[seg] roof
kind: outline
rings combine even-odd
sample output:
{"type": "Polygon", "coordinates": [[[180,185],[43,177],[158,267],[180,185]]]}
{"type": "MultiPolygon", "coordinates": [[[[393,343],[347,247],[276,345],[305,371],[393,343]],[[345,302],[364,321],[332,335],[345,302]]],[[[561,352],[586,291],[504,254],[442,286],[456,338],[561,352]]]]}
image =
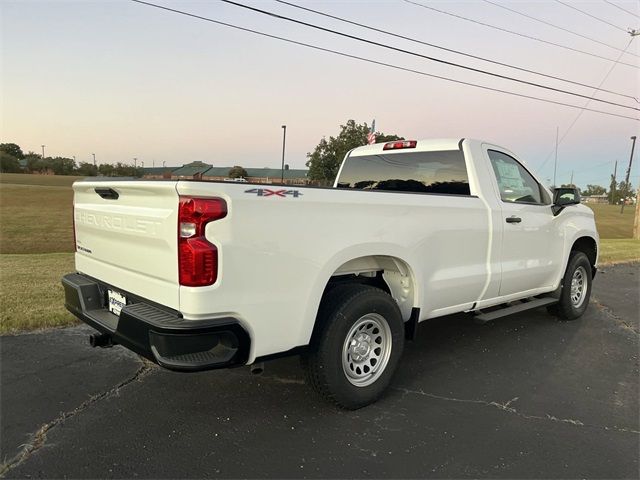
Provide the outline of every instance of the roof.
{"type": "MultiPolygon", "coordinates": [[[[245,168],[248,177],[261,178],[280,178],[282,173],[282,169],[268,168],[245,168]]],[[[227,177],[230,169],[234,167],[213,167],[205,172],[204,177],[227,177]]],[[[304,169],[289,169],[284,171],[284,178],[288,179],[303,178],[307,177],[308,170],[304,169]]]]}
{"type": "Polygon", "coordinates": [[[161,175],[165,173],[166,172],[171,172],[177,168],[178,167],[144,167],[143,170],[144,175],[161,175]]]}
{"type": "MultiPolygon", "coordinates": [[[[447,138],[443,139],[418,139],[416,147],[411,151],[418,151],[451,150],[458,150],[461,138],[447,138]]],[[[383,145],[390,142],[381,142],[379,143],[358,147],[352,151],[351,156],[370,155],[383,153],[383,145]]],[[[392,150],[384,151],[384,153],[389,154],[406,152],[408,150],[397,149],[399,150],[392,150]]],[[[410,141],[415,139],[406,139],[410,141]]]]}
{"type": "Polygon", "coordinates": [[[172,171],[172,176],[186,176],[191,177],[199,174],[203,174],[213,166],[199,161],[195,161],[185,165],[172,171]]]}

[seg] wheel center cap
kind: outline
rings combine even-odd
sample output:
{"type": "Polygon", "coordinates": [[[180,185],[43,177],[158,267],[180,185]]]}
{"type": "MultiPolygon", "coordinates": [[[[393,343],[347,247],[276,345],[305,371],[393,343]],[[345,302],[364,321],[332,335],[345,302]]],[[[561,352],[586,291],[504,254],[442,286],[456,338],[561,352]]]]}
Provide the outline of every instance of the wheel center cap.
{"type": "Polygon", "coordinates": [[[350,351],[352,358],[356,361],[361,361],[367,358],[371,350],[371,345],[369,336],[365,334],[361,334],[352,340],[350,347],[350,351]]]}

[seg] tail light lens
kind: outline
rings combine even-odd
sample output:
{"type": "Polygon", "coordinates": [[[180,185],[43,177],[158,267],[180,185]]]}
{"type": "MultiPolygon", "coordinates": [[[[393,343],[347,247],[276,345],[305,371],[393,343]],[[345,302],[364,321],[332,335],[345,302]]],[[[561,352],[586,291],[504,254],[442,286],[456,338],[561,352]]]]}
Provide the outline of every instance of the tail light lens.
{"type": "Polygon", "coordinates": [[[204,198],[185,196],[180,196],[178,223],[178,246],[179,284],[185,286],[204,286],[213,284],[217,280],[218,268],[218,252],[215,246],[205,239],[205,227],[207,223],[223,218],[227,215],[227,206],[225,200],[218,198],[204,198]]]}

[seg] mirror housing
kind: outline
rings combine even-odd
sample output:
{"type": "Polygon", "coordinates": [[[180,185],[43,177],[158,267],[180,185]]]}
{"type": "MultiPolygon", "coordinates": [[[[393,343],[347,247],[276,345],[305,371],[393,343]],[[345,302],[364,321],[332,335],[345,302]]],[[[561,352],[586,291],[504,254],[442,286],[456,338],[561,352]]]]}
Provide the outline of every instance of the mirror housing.
{"type": "Polygon", "coordinates": [[[554,189],[553,194],[553,202],[552,209],[554,216],[558,215],[565,207],[572,205],[581,204],[581,199],[579,189],[575,187],[559,187],[554,189]]]}

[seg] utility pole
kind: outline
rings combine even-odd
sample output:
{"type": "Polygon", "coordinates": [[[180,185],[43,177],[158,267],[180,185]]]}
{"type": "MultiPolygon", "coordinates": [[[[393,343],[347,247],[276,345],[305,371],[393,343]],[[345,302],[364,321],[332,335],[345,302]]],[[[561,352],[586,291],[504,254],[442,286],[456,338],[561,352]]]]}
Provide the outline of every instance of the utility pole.
{"type": "Polygon", "coordinates": [[[571,173],[570,182],[570,186],[574,187],[573,186],[573,182],[574,172],[572,169],[571,173]]]}
{"type": "Polygon", "coordinates": [[[557,127],[556,134],[555,155],[554,168],[553,185],[555,189],[557,187],[556,180],[557,165],[558,155],[558,143],[559,131],[559,127],[557,127]]]}
{"type": "Polygon", "coordinates": [[[96,166],[96,157],[95,153],[92,153],[94,166],[96,166]]]}
{"type": "Polygon", "coordinates": [[[612,176],[612,181],[610,186],[611,200],[611,204],[615,206],[615,197],[617,185],[617,165],[618,161],[616,160],[615,162],[613,175],[612,176]]]}
{"type": "Polygon", "coordinates": [[[44,161],[45,155],[45,146],[47,146],[43,144],[42,146],[41,144],[42,150],[42,158],[44,161]]]}
{"type": "Polygon", "coordinates": [[[635,215],[633,233],[633,238],[639,240],[640,238],[640,188],[637,188],[636,206],[635,211],[635,215]]]}
{"type": "Polygon", "coordinates": [[[162,164],[163,168],[165,168],[165,163],[167,162],[163,161],[162,164]]]}
{"type": "Polygon", "coordinates": [[[282,156],[281,177],[281,183],[284,184],[284,168],[285,154],[286,134],[286,125],[282,125],[283,131],[283,141],[282,156]]]}
{"type": "MultiPolygon", "coordinates": [[[[625,185],[625,189],[628,190],[629,188],[629,178],[631,169],[634,150],[636,140],[636,136],[632,136],[631,138],[632,142],[632,146],[630,158],[628,168],[626,174],[625,185]]],[[[624,210],[625,202],[626,199],[622,199],[621,211],[619,212],[622,214],[624,210]]],[[[637,211],[637,207],[636,205],[636,209],[637,211]]]]}

